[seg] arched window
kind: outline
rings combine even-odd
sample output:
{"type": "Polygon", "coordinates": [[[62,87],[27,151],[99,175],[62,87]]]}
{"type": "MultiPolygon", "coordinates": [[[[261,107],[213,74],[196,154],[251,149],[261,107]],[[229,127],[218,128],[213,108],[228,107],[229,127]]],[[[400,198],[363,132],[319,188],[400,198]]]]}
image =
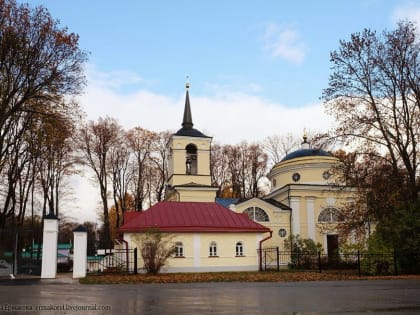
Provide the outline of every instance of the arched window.
{"type": "Polygon", "coordinates": [[[217,255],[217,246],[216,241],[215,243],[214,241],[210,243],[209,248],[209,256],[212,257],[216,257],[217,255]]]}
{"type": "Polygon", "coordinates": [[[318,218],[318,222],[323,223],[333,223],[337,222],[342,221],[342,217],[340,212],[336,208],[330,207],[326,207],[328,208],[323,209],[319,215],[318,218]]]}
{"type": "Polygon", "coordinates": [[[186,149],[186,174],[191,175],[196,175],[197,173],[197,147],[193,144],[188,144],[185,149],[186,149]]]}
{"type": "Polygon", "coordinates": [[[175,257],[184,257],[184,252],[183,243],[181,242],[176,242],[175,245],[175,257]]]}
{"type": "Polygon", "coordinates": [[[237,242],[235,247],[236,251],[236,256],[244,256],[244,247],[242,242],[237,242]]]}
{"type": "Polygon", "coordinates": [[[269,217],[266,212],[262,209],[258,207],[249,207],[242,212],[245,213],[246,213],[251,220],[259,222],[267,222],[269,221],[269,217]]]}

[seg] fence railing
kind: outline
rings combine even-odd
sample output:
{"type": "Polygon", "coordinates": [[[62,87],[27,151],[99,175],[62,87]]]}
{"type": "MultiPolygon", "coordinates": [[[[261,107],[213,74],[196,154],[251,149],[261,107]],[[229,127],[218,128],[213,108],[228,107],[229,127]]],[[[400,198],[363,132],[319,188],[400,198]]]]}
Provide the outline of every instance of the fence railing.
{"type": "Polygon", "coordinates": [[[136,274],[138,272],[137,263],[137,248],[132,249],[114,249],[106,251],[102,254],[93,256],[87,256],[87,273],[91,274],[110,273],[132,273],[136,274]]]}
{"type": "Polygon", "coordinates": [[[420,273],[420,257],[419,253],[369,253],[361,252],[328,254],[309,252],[302,252],[280,251],[277,246],[272,248],[267,248],[259,249],[260,265],[260,270],[279,270],[283,268],[303,270],[316,270],[320,272],[330,270],[346,272],[351,272],[359,275],[387,275],[403,273],[420,273]]]}

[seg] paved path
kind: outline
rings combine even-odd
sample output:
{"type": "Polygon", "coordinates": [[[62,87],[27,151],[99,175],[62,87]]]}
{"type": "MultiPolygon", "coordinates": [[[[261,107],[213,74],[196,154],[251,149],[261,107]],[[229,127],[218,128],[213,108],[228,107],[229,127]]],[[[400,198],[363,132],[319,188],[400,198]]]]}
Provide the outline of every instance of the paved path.
{"type": "Polygon", "coordinates": [[[82,285],[68,277],[55,280],[0,280],[0,314],[146,314],[184,314],[302,314],[362,314],[366,313],[385,314],[420,314],[420,281],[416,280],[332,281],[310,282],[270,283],[215,283],[181,284],[158,284],[82,285]],[[22,311],[25,306],[28,310],[22,311]]]}

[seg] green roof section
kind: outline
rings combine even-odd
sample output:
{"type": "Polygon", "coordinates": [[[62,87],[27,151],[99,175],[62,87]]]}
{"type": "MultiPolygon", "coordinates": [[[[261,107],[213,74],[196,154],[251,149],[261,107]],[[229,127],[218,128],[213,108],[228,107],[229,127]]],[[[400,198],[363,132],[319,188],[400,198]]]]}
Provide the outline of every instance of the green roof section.
{"type": "MultiPolygon", "coordinates": [[[[67,249],[71,249],[73,248],[73,244],[71,243],[60,243],[57,245],[57,249],[63,249],[61,250],[67,249]]],[[[39,248],[39,244],[34,244],[33,247],[34,250],[37,250],[39,248]]],[[[42,248],[42,243],[41,245],[41,250],[42,248]]]]}

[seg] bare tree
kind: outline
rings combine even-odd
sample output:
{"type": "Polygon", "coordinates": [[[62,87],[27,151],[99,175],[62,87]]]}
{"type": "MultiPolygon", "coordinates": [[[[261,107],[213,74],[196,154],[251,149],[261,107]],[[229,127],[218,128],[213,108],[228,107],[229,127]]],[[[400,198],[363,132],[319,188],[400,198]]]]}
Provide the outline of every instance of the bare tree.
{"type": "Polygon", "coordinates": [[[131,182],[132,186],[131,190],[135,200],[135,211],[143,211],[143,204],[149,193],[150,188],[149,183],[150,171],[150,156],[154,140],[157,136],[148,130],[138,127],[128,130],[127,138],[128,140],[128,145],[133,156],[133,161],[131,170],[133,178],[131,182]]]}
{"type": "Polygon", "coordinates": [[[226,155],[228,169],[229,171],[229,178],[231,193],[231,197],[236,198],[244,198],[244,193],[242,180],[243,176],[242,158],[240,150],[238,146],[230,145],[226,145],[223,149],[223,154],[226,155]]]}
{"type": "Polygon", "coordinates": [[[219,187],[218,197],[232,197],[229,193],[232,188],[229,181],[230,176],[229,175],[227,155],[225,153],[224,146],[217,144],[213,144],[211,150],[211,157],[210,161],[211,173],[211,182],[213,186],[219,187]]]}
{"type": "Polygon", "coordinates": [[[122,133],[117,137],[119,137],[114,146],[110,148],[109,169],[110,167],[110,177],[112,184],[112,194],[114,202],[115,212],[116,216],[115,223],[115,227],[118,228],[121,224],[123,220],[120,217],[120,212],[124,217],[124,213],[127,209],[128,205],[125,198],[128,193],[128,187],[130,182],[131,176],[129,171],[130,153],[126,143],[126,134],[122,131],[122,133]]]}
{"type": "Polygon", "coordinates": [[[36,142],[36,133],[32,132],[35,114],[19,112],[9,122],[9,133],[3,140],[7,144],[5,152],[7,153],[1,161],[0,174],[4,180],[0,182],[0,199],[2,206],[0,213],[0,229],[5,228],[7,220],[12,226],[16,224],[20,225],[23,221],[27,204],[29,193],[34,191],[36,167],[39,160],[39,146],[36,142]]]}
{"type": "Polygon", "coordinates": [[[164,131],[157,134],[152,139],[152,151],[150,157],[154,171],[151,173],[154,174],[153,179],[152,185],[154,193],[154,197],[157,202],[161,201],[164,197],[165,191],[165,185],[168,174],[167,163],[167,154],[168,154],[166,146],[172,134],[168,131],[164,131]]]}
{"type": "Polygon", "coordinates": [[[274,165],[279,162],[289,153],[294,150],[298,149],[301,141],[301,139],[298,139],[290,133],[284,135],[275,135],[265,138],[262,145],[265,151],[267,152],[270,163],[270,165],[274,165]]]}
{"type": "Polygon", "coordinates": [[[420,245],[419,163],[420,119],[420,96],[419,92],[420,60],[420,44],[415,25],[410,22],[399,22],[395,30],[385,31],[381,34],[367,29],[360,33],[352,34],[349,41],[340,41],[340,49],[331,53],[333,72],[329,80],[329,87],[323,91],[326,108],[335,118],[338,126],[331,135],[333,140],[343,140],[351,145],[353,152],[341,155],[342,169],[346,182],[359,188],[360,192],[343,210],[342,231],[356,235],[366,234],[372,220],[376,224],[373,240],[384,245],[389,249],[399,253],[397,262],[401,269],[420,268],[413,259],[407,259],[411,253],[417,253],[420,245]]]}
{"type": "Polygon", "coordinates": [[[249,145],[245,156],[247,172],[246,187],[247,185],[246,192],[247,190],[246,197],[259,197],[263,194],[259,186],[260,181],[265,175],[267,171],[267,164],[268,156],[263,151],[261,145],[255,143],[250,145],[249,145]]]}
{"type": "Polygon", "coordinates": [[[109,210],[108,203],[108,191],[109,168],[110,154],[112,150],[119,142],[122,129],[115,119],[107,117],[105,118],[99,118],[97,122],[91,121],[86,125],[80,128],[80,131],[78,141],[78,148],[83,156],[81,160],[81,164],[88,166],[94,173],[99,186],[101,199],[103,207],[103,215],[104,225],[103,229],[104,233],[103,238],[104,246],[111,247],[110,232],[109,210]]]}
{"type": "MultiPolygon", "coordinates": [[[[31,192],[32,209],[35,200],[34,196],[37,192],[35,185],[39,177],[36,176],[40,160],[40,144],[36,142],[37,129],[40,121],[52,114],[65,110],[70,103],[61,102],[63,98],[80,92],[85,83],[85,79],[83,75],[83,65],[87,58],[87,54],[78,48],[78,36],[59,26],[58,21],[53,20],[48,11],[42,7],[31,8],[26,4],[18,4],[13,0],[0,0],[0,161],[0,174],[5,180],[0,183],[0,229],[4,227],[7,219],[17,219],[17,223],[22,222],[31,192]]],[[[55,185],[56,191],[60,185],[55,185]]]]}
{"type": "Polygon", "coordinates": [[[218,197],[244,198],[248,198],[261,196],[262,192],[259,186],[260,179],[265,175],[267,166],[267,154],[263,152],[261,145],[257,144],[249,144],[245,141],[237,145],[225,145],[222,147],[215,145],[212,150],[211,167],[212,179],[212,183],[218,185],[220,189],[218,197]]]}
{"type": "Polygon", "coordinates": [[[35,110],[31,101],[45,101],[54,103],[57,97],[79,93],[85,82],[83,74],[83,64],[86,60],[87,54],[78,48],[78,35],[68,32],[66,28],[60,28],[58,21],[54,21],[47,10],[42,7],[31,8],[26,4],[18,4],[13,0],[0,0],[0,139],[0,167],[4,156],[7,152],[7,147],[12,144],[4,141],[12,130],[16,116],[20,112],[31,112],[35,110]]]}
{"type": "Polygon", "coordinates": [[[400,22],[395,30],[383,32],[381,36],[373,31],[367,29],[360,33],[352,34],[349,41],[340,40],[340,49],[331,53],[331,59],[333,66],[333,72],[329,80],[329,87],[322,92],[328,112],[335,117],[338,126],[334,132],[333,137],[347,140],[360,145],[356,150],[360,153],[365,152],[365,148],[373,148],[377,152],[387,152],[382,154],[383,160],[391,166],[394,172],[395,179],[400,181],[400,185],[408,185],[409,191],[406,200],[418,200],[419,187],[418,183],[419,169],[419,159],[418,154],[420,139],[420,95],[419,90],[420,66],[420,44],[414,24],[410,22],[400,22]],[[408,181],[406,184],[400,174],[402,168],[407,175],[408,181]]]}
{"type": "Polygon", "coordinates": [[[61,189],[64,176],[69,175],[75,172],[74,168],[75,160],[73,153],[75,149],[75,144],[73,140],[76,135],[76,125],[79,109],[77,104],[73,103],[73,109],[70,105],[62,104],[62,109],[48,112],[41,115],[37,130],[33,130],[37,135],[37,141],[39,157],[39,162],[37,167],[37,171],[43,194],[43,215],[45,215],[48,207],[48,212],[59,216],[61,189]]]}
{"type": "Polygon", "coordinates": [[[5,186],[4,185],[3,206],[0,223],[2,228],[4,228],[8,218],[11,219],[11,223],[20,225],[23,221],[25,214],[26,207],[32,185],[34,185],[34,175],[35,165],[33,156],[28,148],[28,144],[23,137],[15,139],[13,146],[8,146],[8,154],[4,160],[3,178],[5,186]]]}

